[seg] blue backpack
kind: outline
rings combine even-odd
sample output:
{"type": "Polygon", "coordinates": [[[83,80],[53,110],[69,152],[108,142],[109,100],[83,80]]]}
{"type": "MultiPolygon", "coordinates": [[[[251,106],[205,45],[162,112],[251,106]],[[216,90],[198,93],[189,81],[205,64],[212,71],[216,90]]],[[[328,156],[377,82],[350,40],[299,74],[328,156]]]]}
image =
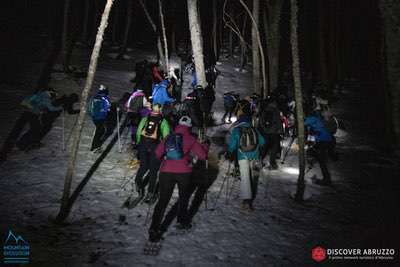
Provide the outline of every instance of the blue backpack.
{"type": "Polygon", "coordinates": [[[233,95],[229,94],[224,94],[223,98],[224,102],[224,106],[230,108],[235,106],[236,105],[236,101],[233,95]]]}
{"type": "Polygon", "coordinates": [[[183,136],[180,134],[172,133],[167,136],[165,143],[165,149],[166,159],[171,160],[178,160],[183,158],[183,136]]]}
{"type": "Polygon", "coordinates": [[[89,113],[93,120],[97,121],[98,120],[105,120],[107,116],[108,112],[108,101],[105,97],[101,96],[96,96],[91,100],[89,108],[89,113]]]}

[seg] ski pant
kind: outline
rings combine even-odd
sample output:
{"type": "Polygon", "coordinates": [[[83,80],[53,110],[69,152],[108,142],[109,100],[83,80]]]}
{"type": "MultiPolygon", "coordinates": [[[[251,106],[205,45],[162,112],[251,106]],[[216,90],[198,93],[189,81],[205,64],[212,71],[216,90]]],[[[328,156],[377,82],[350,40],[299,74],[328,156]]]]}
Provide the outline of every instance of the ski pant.
{"type": "Polygon", "coordinates": [[[190,197],[189,191],[188,189],[191,183],[190,178],[191,173],[166,173],[162,172],[160,175],[159,183],[160,195],[159,199],[154,209],[151,226],[150,225],[149,233],[159,232],[161,222],[174,190],[175,184],[179,185],[178,186],[178,191],[179,195],[177,211],[177,222],[183,224],[188,224],[187,211],[188,202],[190,197]]]}
{"type": "Polygon", "coordinates": [[[160,161],[156,158],[155,151],[158,144],[154,142],[142,140],[138,147],[138,155],[140,162],[140,166],[136,175],[135,182],[138,188],[143,188],[147,185],[143,183],[143,179],[147,171],[149,171],[148,178],[149,183],[148,190],[149,193],[154,193],[156,190],[157,175],[160,165],[160,161]]]}
{"type": "Polygon", "coordinates": [[[106,132],[106,121],[104,120],[100,120],[102,121],[94,121],[94,123],[96,127],[94,137],[92,143],[91,149],[90,150],[92,151],[100,147],[102,147],[101,146],[105,140],[104,139],[106,132]]]}
{"type": "Polygon", "coordinates": [[[328,158],[329,150],[331,146],[331,142],[317,142],[314,147],[315,149],[315,155],[316,159],[319,164],[323,176],[323,180],[331,182],[331,177],[330,173],[328,169],[328,158]]]}
{"type": "Polygon", "coordinates": [[[262,158],[263,160],[268,153],[269,155],[269,162],[271,166],[276,165],[276,159],[280,149],[280,140],[281,138],[279,134],[265,134],[264,139],[265,137],[266,143],[266,144],[262,150],[262,158]]]}
{"type": "Polygon", "coordinates": [[[30,131],[32,135],[32,141],[36,143],[40,135],[40,130],[41,124],[39,115],[28,111],[24,111],[15,123],[14,126],[8,136],[4,143],[0,153],[1,157],[5,158],[7,154],[11,151],[22,132],[26,124],[29,124],[30,128],[29,132],[30,131]]]}
{"type": "MultiPolygon", "coordinates": [[[[200,207],[209,186],[210,185],[208,185],[204,183],[200,184],[195,182],[191,182],[187,189],[188,199],[189,200],[191,195],[192,197],[193,193],[195,193],[193,198],[190,204],[190,206],[187,212],[187,222],[190,223],[195,215],[198,211],[200,207]]],[[[166,215],[159,229],[163,232],[165,232],[168,228],[177,215],[178,212],[179,202],[178,200],[171,208],[167,214],[166,215]]]]}
{"type": "Polygon", "coordinates": [[[128,126],[130,127],[131,135],[131,140],[134,145],[136,142],[136,134],[137,128],[141,119],[140,113],[129,112],[127,115],[129,119],[129,121],[128,126]]]}
{"type": "Polygon", "coordinates": [[[258,178],[258,173],[255,169],[255,165],[256,161],[252,160],[245,159],[243,160],[239,160],[240,178],[241,176],[240,185],[240,199],[245,200],[254,200],[256,196],[257,192],[258,178]]]}

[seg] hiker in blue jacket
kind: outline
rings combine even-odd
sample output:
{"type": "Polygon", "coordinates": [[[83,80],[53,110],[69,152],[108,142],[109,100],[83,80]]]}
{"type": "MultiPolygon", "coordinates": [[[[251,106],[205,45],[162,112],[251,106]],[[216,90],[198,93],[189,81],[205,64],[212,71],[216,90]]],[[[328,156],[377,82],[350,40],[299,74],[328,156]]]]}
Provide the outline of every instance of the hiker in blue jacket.
{"type": "Polygon", "coordinates": [[[319,164],[323,177],[322,179],[315,179],[313,182],[319,185],[331,185],[331,177],[327,166],[329,150],[331,146],[332,140],[333,142],[332,136],[326,128],[324,124],[323,119],[319,113],[315,112],[305,118],[304,126],[308,129],[309,134],[313,135],[315,139],[315,143],[312,148],[313,154],[315,158],[319,164]]]}
{"type": "Polygon", "coordinates": [[[241,180],[240,181],[240,197],[242,201],[241,208],[244,211],[253,211],[253,202],[256,196],[258,180],[258,173],[256,165],[260,160],[260,149],[265,143],[263,136],[251,125],[251,119],[250,110],[239,110],[237,115],[239,119],[235,124],[230,136],[228,144],[228,154],[232,155],[236,154],[238,160],[241,180]]]}
{"type": "Polygon", "coordinates": [[[106,128],[106,124],[107,116],[111,108],[111,104],[108,96],[109,92],[107,88],[101,84],[96,94],[92,99],[89,104],[89,113],[96,127],[95,132],[90,151],[92,151],[95,153],[99,153],[102,151],[101,146],[105,140],[106,128]]]}
{"type": "Polygon", "coordinates": [[[175,102],[175,99],[169,96],[168,91],[168,90],[170,87],[171,86],[168,80],[164,80],[158,84],[155,85],[153,89],[152,98],[152,104],[158,104],[162,105],[162,106],[166,104],[175,102]]]}

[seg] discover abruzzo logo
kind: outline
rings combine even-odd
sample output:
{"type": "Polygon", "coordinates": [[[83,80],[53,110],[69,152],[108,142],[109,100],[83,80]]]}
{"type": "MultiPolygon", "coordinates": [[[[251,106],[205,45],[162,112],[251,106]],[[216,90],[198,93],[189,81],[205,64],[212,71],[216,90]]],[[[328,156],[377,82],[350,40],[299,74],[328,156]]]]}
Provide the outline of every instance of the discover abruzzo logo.
{"type": "Polygon", "coordinates": [[[364,249],[358,248],[325,248],[321,246],[317,246],[312,249],[311,254],[312,259],[317,262],[322,262],[326,260],[376,260],[380,261],[385,260],[394,260],[397,255],[396,250],[392,248],[362,248],[364,249]]]}
{"type": "Polygon", "coordinates": [[[3,247],[3,263],[8,264],[25,264],[29,263],[30,257],[30,247],[27,241],[26,241],[19,235],[15,235],[10,229],[5,240],[3,247]]]}

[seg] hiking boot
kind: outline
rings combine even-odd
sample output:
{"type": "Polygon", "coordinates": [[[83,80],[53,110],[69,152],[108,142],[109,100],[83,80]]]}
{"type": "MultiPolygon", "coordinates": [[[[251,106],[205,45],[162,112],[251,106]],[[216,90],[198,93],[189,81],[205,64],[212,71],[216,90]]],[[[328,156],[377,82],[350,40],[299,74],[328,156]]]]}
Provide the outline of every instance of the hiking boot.
{"type": "Polygon", "coordinates": [[[160,231],[154,230],[149,230],[149,241],[152,242],[159,242],[162,238],[162,233],[160,231]]]}
{"type": "Polygon", "coordinates": [[[150,204],[152,199],[154,198],[154,194],[150,193],[147,193],[146,198],[145,196],[144,202],[150,204]]]}
{"type": "Polygon", "coordinates": [[[315,178],[311,181],[313,181],[313,183],[321,186],[331,186],[332,184],[330,180],[324,179],[319,179],[315,178]]]}
{"type": "Polygon", "coordinates": [[[244,200],[241,204],[240,206],[240,210],[246,212],[251,211],[251,207],[249,203],[248,202],[244,200]]]}
{"type": "Polygon", "coordinates": [[[275,162],[274,164],[270,164],[269,169],[270,170],[277,170],[279,168],[277,164],[275,162]]]}
{"type": "Polygon", "coordinates": [[[179,230],[188,230],[192,228],[192,224],[190,223],[187,224],[179,223],[175,225],[175,228],[179,230]]]}

